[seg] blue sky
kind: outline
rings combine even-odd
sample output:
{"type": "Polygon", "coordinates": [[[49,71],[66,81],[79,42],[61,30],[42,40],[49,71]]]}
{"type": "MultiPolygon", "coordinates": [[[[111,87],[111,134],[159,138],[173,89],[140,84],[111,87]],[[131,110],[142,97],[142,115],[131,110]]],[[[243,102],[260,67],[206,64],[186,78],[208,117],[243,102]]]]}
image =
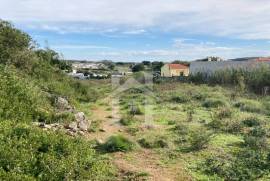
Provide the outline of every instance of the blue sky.
{"type": "Polygon", "coordinates": [[[228,0],[224,1],[212,0],[95,0],[79,0],[75,1],[57,0],[0,0],[0,18],[11,21],[19,28],[29,33],[37,42],[42,47],[47,45],[63,54],[64,58],[71,59],[101,60],[105,59],[121,61],[162,60],[162,61],[181,60],[192,60],[209,56],[220,56],[226,59],[231,58],[251,56],[270,56],[270,0],[228,0]]]}

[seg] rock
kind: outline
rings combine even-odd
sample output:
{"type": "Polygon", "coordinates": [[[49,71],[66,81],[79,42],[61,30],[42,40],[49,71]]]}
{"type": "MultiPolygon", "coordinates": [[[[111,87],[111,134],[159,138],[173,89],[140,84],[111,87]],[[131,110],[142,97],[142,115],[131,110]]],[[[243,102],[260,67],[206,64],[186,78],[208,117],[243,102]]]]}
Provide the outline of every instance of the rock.
{"type": "Polygon", "coordinates": [[[56,99],[56,106],[59,110],[63,111],[67,110],[71,110],[72,108],[69,104],[67,100],[65,98],[59,97],[56,99]]]}
{"type": "Polygon", "coordinates": [[[83,112],[79,112],[74,115],[77,122],[84,121],[85,119],[85,114],[83,112]]]}
{"type": "Polygon", "coordinates": [[[46,125],[45,123],[44,128],[49,129],[53,128],[52,127],[51,125],[47,124],[46,125]]]}
{"type": "Polygon", "coordinates": [[[85,135],[85,132],[81,131],[77,132],[80,133],[78,134],[82,136],[85,135]]]}
{"type": "Polygon", "coordinates": [[[45,128],[46,124],[44,122],[40,122],[39,125],[39,127],[44,128],[45,128]]]}
{"type": "Polygon", "coordinates": [[[76,132],[78,129],[77,123],[76,122],[72,122],[68,125],[68,129],[73,130],[71,131],[76,132]]]}
{"type": "Polygon", "coordinates": [[[105,144],[104,143],[104,141],[100,139],[96,139],[96,143],[99,145],[105,144]]]}
{"type": "Polygon", "coordinates": [[[89,123],[88,120],[81,120],[78,124],[78,128],[82,131],[87,131],[89,127],[89,123]]]}

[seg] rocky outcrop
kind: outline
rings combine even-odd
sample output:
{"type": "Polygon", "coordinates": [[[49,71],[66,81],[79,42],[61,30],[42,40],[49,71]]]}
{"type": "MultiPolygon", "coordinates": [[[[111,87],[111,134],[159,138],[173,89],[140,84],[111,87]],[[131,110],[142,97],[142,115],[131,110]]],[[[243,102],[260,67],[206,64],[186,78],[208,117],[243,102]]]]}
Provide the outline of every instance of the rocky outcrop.
{"type": "Polygon", "coordinates": [[[85,115],[83,112],[79,112],[75,114],[74,113],[75,121],[65,125],[63,125],[59,123],[48,124],[40,122],[34,122],[33,124],[45,130],[52,130],[54,131],[61,130],[65,131],[68,135],[73,136],[80,135],[84,135],[88,130],[90,126],[90,121],[86,119],[85,115]]]}

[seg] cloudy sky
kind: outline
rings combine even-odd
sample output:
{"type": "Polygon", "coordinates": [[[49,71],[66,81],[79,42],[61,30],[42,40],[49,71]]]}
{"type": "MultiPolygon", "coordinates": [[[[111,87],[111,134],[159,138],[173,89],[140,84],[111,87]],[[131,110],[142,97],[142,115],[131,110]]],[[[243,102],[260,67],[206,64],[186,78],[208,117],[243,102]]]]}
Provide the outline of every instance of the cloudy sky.
{"type": "Polygon", "coordinates": [[[13,22],[15,26],[31,34],[41,47],[48,46],[60,52],[68,59],[77,59],[100,60],[104,59],[132,61],[149,60],[191,60],[208,56],[220,56],[224,58],[231,58],[247,56],[270,56],[270,0],[264,0],[152,0],[78,0],[74,1],[60,0],[0,0],[0,18],[6,20],[13,22]]]}

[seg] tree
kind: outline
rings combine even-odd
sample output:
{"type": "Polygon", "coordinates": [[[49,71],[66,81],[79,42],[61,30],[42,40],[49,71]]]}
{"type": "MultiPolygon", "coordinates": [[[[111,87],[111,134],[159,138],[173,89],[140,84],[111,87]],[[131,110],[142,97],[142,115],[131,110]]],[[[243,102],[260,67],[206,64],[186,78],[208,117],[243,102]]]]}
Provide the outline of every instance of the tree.
{"type": "Polygon", "coordinates": [[[149,61],[142,61],[143,64],[147,66],[150,66],[151,64],[151,62],[149,61]]]}
{"type": "Polygon", "coordinates": [[[154,61],[156,62],[152,62],[152,67],[153,71],[160,71],[161,67],[165,64],[162,62],[154,61]]]}
{"type": "Polygon", "coordinates": [[[29,54],[28,50],[32,48],[33,42],[30,36],[27,34],[19,30],[14,28],[10,23],[6,21],[0,20],[0,63],[14,63],[14,61],[18,61],[23,57],[24,57],[29,54]]]}
{"type": "Polygon", "coordinates": [[[144,64],[142,63],[138,64],[137,64],[132,67],[132,72],[139,72],[144,70],[144,64]]]}

